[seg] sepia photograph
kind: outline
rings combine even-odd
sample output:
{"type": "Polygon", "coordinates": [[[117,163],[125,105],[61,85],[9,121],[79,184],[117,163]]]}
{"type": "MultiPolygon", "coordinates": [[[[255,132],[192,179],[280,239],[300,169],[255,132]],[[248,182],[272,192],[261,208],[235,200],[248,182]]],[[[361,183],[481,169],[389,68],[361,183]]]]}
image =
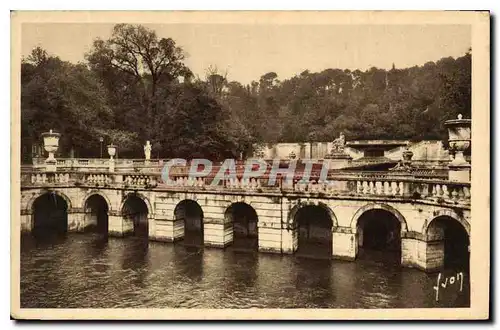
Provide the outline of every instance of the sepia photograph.
{"type": "Polygon", "coordinates": [[[490,12],[29,12],[12,11],[12,115],[11,316],[17,319],[394,319],[488,319],[490,258],[489,170],[490,62],[490,12]]]}

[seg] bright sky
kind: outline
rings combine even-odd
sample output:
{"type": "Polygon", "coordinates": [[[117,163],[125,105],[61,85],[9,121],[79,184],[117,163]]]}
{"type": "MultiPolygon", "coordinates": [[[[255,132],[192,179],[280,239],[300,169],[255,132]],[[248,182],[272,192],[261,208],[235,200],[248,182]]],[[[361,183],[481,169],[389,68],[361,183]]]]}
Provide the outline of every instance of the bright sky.
{"type": "MultiPolygon", "coordinates": [[[[267,25],[231,24],[143,24],[149,28],[154,29],[159,37],[170,37],[189,54],[186,63],[194,73],[203,77],[207,67],[216,65],[222,71],[228,70],[228,79],[248,83],[271,71],[276,72],[281,80],[288,78],[307,69],[314,72],[330,68],[366,70],[373,66],[390,69],[393,63],[399,68],[421,65],[447,56],[458,57],[463,55],[471,45],[471,31],[469,25],[267,25]]],[[[90,49],[93,40],[98,37],[106,39],[111,35],[113,24],[81,23],[24,23],[22,30],[22,56],[28,55],[34,47],[39,46],[67,61],[76,62],[84,60],[84,53],[90,49]]]]}

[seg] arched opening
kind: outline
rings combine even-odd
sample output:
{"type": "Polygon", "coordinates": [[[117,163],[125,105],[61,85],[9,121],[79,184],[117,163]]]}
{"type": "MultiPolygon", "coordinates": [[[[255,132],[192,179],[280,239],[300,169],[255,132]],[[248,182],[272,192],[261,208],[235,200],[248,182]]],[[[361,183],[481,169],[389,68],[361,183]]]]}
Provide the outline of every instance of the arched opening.
{"type": "Polygon", "coordinates": [[[331,259],[332,253],[332,233],[333,221],[327,209],[321,206],[311,205],[307,205],[298,210],[295,216],[295,222],[297,226],[298,236],[298,241],[297,254],[303,256],[331,259]]]}
{"type": "Polygon", "coordinates": [[[243,202],[233,203],[225,212],[225,218],[232,224],[233,234],[233,248],[239,250],[258,250],[258,230],[257,226],[258,218],[256,211],[253,207],[243,202]]]}
{"type": "Polygon", "coordinates": [[[434,269],[443,268],[448,270],[469,271],[470,254],[469,248],[470,242],[468,233],[462,224],[456,220],[448,216],[439,216],[431,221],[427,229],[427,259],[428,267],[434,269]]]}
{"type": "Polygon", "coordinates": [[[148,208],[146,202],[141,198],[134,194],[130,194],[127,198],[123,206],[122,211],[122,215],[124,220],[124,224],[133,232],[134,236],[143,237],[148,237],[148,208]]]}
{"type": "Polygon", "coordinates": [[[97,232],[103,234],[107,234],[108,230],[108,213],[109,209],[107,201],[102,196],[98,194],[94,194],[87,199],[85,203],[85,220],[86,230],[91,231],[97,232]]]}
{"type": "Polygon", "coordinates": [[[34,236],[39,237],[57,235],[66,233],[68,228],[68,206],[66,201],[60,196],[53,192],[42,194],[33,202],[33,213],[34,219],[32,232],[34,236]]]}
{"type": "Polygon", "coordinates": [[[357,233],[359,253],[360,257],[365,257],[371,260],[380,258],[385,260],[389,259],[400,264],[401,252],[401,224],[398,218],[392,212],[382,209],[372,209],[364,212],[359,218],[357,222],[357,233]]]}
{"type": "Polygon", "coordinates": [[[175,220],[182,220],[184,224],[184,244],[194,246],[201,246],[204,244],[203,217],[203,212],[200,205],[196,201],[190,200],[182,200],[176,207],[174,211],[175,220]]]}

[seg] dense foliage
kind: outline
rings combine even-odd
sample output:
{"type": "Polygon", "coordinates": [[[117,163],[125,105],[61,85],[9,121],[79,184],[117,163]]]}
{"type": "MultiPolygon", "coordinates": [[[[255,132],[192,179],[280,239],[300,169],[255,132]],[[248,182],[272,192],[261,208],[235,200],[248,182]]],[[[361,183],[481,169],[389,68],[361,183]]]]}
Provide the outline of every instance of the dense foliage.
{"type": "Polygon", "coordinates": [[[343,131],[347,139],[443,139],[447,135],[441,123],[461,113],[468,119],[471,113],[471,52],[456,59],[449,57],[409,68],[356,70],[327,69],[317,73],[306,71],[280,82],[276,73],[269,72],[247,86],[227,79],[227,75],[213,67],[207,68],[206,77],[196,79],[184,63],[185,53],[171,38],[158,38],[155,32],[140,26],[121,24],[114,27],[112,36],[107,40],[96,39],[84,63],[73,64],[46,53],[43,49],[37,48],[22,63],[21,120],[23,155],[29,159],[32,143],[40,142],[40,134],[51,128],[62,133],[60,153],[67,155],[72,148],[76,157],[95,157],[99,155],[99,136],[107,143],[118,144],[120,157],[143,157],[142,145],[149,139],[153,145],[153,157],[204,157],[215,159],[233,156],[248,155],[256,144],[280,142],[331,141],[343,131]]]}

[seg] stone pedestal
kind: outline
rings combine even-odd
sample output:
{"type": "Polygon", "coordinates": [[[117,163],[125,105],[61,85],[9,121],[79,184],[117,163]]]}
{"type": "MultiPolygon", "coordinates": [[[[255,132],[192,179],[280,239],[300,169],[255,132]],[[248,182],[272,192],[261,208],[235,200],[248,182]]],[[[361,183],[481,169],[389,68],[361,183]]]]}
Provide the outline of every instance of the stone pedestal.
{"type": "Polygon", "coordinates": [[[204,221],[204,227],[203,231],[204,235],[204,245],[211,247],[224,248],[231,244],[233,240],[233,230],[232,223],[220,223],[208,222],[204,221]]]}
{"type": "Polygon", "coordinates": [[[332,233],[332,256],[334,259],[349,260],[354,260],[356,257],[358,249],[357,248],[357,241],[356,234],[352,233],[338,231],[332,233]]]}
{"type": "Polygon", "coordinates": [[[115,161],[114,159],[110,159],[108,165],[108,169],[110,173],[111,171],[111,173],[115,171],[115,161]]]}
{"type": "MultiPolygon", "coordinates": [[[[296,230],[294,229],[290,229],[284,228],[282,229],[281,230],[281,252],[285,254],[292,254],[297,250],[298,244],[298,234],[296,230]]],[[[260,246],[260,241],[259,243],[260,246]]],[[[260,236],[259,239],[260,240],[260,236]]]]}
{"type": "Polygon", "coordinates": [[[467,164],[455,166],[450,164],[448,167],[449,169],[448,176],[449,174],[449,179],[450,181],[459,182],[470,182],[470,180],[471,166],[467,164]]]}
{"type": "Polygon", "coordinates": [[[323,164],[329,168],[327,169],[339,169],[343,168],[348,167],[352,160],[352,159],[353,158],[346,154],[342,153],[333,153],[333,152],[327,155],[326,154],[323,164]]]}
{"type": "Polygon", "coordinates": [[[54,158],[54,160],[47,160],[45,163],[45,170],[48,172],[56,172],[57,170],[57,162],[54,158]]]}

